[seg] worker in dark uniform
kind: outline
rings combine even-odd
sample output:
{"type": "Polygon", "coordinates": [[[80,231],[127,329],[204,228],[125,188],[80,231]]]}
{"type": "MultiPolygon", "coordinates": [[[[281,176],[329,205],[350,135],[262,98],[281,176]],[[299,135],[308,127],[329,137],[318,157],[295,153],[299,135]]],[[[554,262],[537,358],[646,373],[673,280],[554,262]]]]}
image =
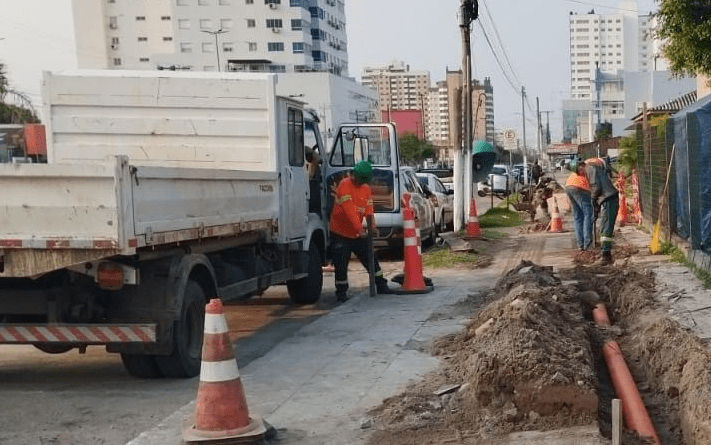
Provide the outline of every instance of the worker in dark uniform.
{"type": "Polygon", "coordinates": [[[611,172],[607,163],[601,158],[592,158],[585,161],[585,170],[590,186],[593,205],[601,214],[601,227],[600,231],[601,251],[602,256],[599,265],[607,265],[613,262],[611,251],[613,243],[614,229],[619,207],[619,194],[611,177],[611,172]]]}
{"type": "MultiPolygon", "coordinates": [[[[330,220],[330,228],[332,244],[332,252],[335,274],[336,297],[339,302],[345,302],[348,298],[347,291],[349,286],[347,274],[350,255],[354,253],[367,270],[368,266],[368,244],[365,237],[366,233],[363,226],[363,217],[374,215],[371,190],[368,184],[372,177],[372,167],[368,161],[361,161],[355,167],[352,177],[347,176],[342,179],[336,188],[334,205],[330,220]]],[[[388,294],[393,292],[389,287],[378,262],[377,258],[374,253],[374,269],[377,294],[388,294]]]]}

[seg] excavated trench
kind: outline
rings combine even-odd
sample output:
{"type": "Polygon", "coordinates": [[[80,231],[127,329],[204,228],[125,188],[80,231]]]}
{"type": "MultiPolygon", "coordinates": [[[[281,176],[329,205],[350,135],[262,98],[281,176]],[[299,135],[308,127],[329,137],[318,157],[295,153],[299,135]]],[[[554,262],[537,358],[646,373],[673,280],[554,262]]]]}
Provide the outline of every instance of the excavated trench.
{"type": "MultiPolygon", "coordinates": [[[[600,349],[608,339],[619,343],[627,364],[658,435],[663,445],[702,444],[711,443],[711,355],[707,346],[665,316],[665,308],[654,301],[654,274],[627,267],[577,267],[554,274],[551,269],[524,261],[500,279],[493,292],[483,295],[469,295],[464,302],[473,311],[470,324],[463,332],[436,340],[430,351],[442,359],[442,368],[370,412],[378,426],[369,443],[407,444],[416,443],[497,443],[509,433],[521,431],[548,431],[597,424],[602,438],[611,438],[611,402],[616,395],[600,349]],[[613,327],[597,327],[592,320],[592,309],[599,298],[605,305],[613,327]]],[[[631,430],[625,429],[622,443],[633,445],[650,443],[631,430]]]]}

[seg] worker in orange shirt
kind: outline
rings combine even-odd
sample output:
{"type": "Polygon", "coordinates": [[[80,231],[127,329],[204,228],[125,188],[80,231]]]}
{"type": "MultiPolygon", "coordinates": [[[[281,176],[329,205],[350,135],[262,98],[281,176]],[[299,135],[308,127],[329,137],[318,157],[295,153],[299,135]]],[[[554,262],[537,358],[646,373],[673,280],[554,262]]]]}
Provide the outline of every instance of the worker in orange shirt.
{"type": "Polygon", "coordinates": [[[574,219],[575,231],[578,248],[582,251],[588,250],[591,247],[593,239],[592,220],[593,222],[593,210],[591,188],[586,175],[584,162],[573,159],[570,164],[571,175],[567,179],[565,188],[571,207],[574,219]]]}
{"type": "MultiPolygon", "coordinates": [[[[363,224],[363,217],[374,215],[371,190],[368,184],[372,177],[372,167],[368,161],[361,161],[354,167],[353,176],[343,178],[336,188],[334,205],[330,218],[330,227],[332,246],[332,253],[335,272],[335,281],[337,301],[343,302],[348,299],[347,291],[349,286],[347,274],[350,255],[354,253],[367,270],[368,266],[368,247],[363,224]]],[[[389,287],[378,262],[377,258],[374,253],[374,269],[377,294],[388,294],[393,292],[389,287]]],[[[374,224],[369,229],[374,231],[374,224]]]]}

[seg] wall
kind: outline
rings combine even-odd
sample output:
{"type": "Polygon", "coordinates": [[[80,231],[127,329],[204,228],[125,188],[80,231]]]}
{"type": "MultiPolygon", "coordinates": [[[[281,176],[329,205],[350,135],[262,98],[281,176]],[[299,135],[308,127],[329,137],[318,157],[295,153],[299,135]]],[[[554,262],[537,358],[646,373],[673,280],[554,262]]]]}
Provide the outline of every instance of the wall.
{"type": "Polygon", "coordinates": [[[393,122],[395,123],[398,136],[401,136],[406,133],[411,133],[416,135],[420,140],[424,139],[422,120],[422,110],[387,110],[382,112],[382,122],[393,122]]]}

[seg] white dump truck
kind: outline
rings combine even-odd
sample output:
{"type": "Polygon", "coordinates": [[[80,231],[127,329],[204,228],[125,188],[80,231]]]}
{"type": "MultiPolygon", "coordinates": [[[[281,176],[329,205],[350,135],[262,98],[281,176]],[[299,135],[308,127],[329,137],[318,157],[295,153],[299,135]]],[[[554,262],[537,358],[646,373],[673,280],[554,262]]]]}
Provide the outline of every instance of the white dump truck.
{"type": "MultiPolygon", "coordinates": [[[[263,74],[102,71],[80,71],[43,74],[43,114],[47,140],[47,163],[0,164],[0,344],[32,344],[44,352],[59,353],[96,344],[121,355],[128,373],[141,377],[189,377],[199,374],[205,302],[216,295],[227,301],[245,298],[276,284],[285,284],[292,299],[298,303],[313,303],[320,297],[323,279],[321,267],[328,253],[327,211],[330,185],[359,160],[370,157],[360,144],[354,154],[357,125],[339,132],[340,152],[350,159],[340,159],[329,182],[328,162],[321,162],[311,178],[307,163],[312,150],[326,159],[315,116],[302,108],[304,104],[275,94],[278,75],[263,74]]],[[[398,165],[394,127],[386,124],[368,131],[387,140],[372,146],[374,160],[382,148],[388,149],[387,165],[398,165]]]]}

